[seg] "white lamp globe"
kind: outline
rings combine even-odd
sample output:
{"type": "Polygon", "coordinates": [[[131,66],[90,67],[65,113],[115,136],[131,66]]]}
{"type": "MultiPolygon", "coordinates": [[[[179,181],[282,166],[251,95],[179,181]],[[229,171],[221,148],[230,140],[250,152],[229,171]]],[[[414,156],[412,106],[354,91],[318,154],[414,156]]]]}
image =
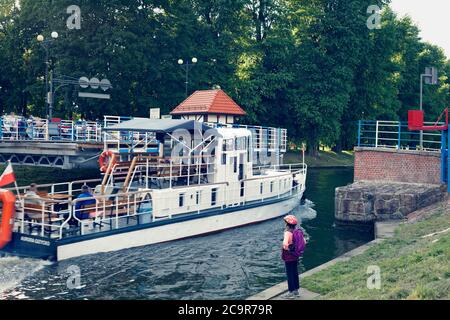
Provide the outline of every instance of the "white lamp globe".
{"type": "Polygon", "coordinates": [[[59,36],[58,32],[54,31],[51,33],[51,37],[54,39],[57,39],[59,36]]]}
{"type": "Polygon", "coordinates": [[[179,65],[181,65],[185,62],[181,59],[179,59],[178,62],[179,65]]]}
{"type": "Polygon", "coordinates": [[[42,35],[38,35],[37,38],[38,43],[39,42],[43,42],[44,40],[44,36],[42,35]]]}
{"type": "Polygon", "coordinates": [[[198,62],[198,59],[194,57],[193,59],[192,57],[192,61],[194,64],[198,62]]]}

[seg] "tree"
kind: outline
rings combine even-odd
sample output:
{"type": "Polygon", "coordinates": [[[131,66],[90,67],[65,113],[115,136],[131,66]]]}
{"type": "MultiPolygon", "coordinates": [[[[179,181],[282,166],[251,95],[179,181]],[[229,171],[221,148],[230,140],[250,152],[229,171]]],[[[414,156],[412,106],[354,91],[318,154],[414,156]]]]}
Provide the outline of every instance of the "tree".
{"type": "Polygon", "coordinates": [[[113,85],[111,101],[78,98],[78,86],[64,86],[57,89],[55,116],[100,119],[104,114],[147,116],[149,107],[160,107],[163,113],[168,113],[185,98],[184,73],[177,63],[178,59],[198,58],[198,63],[190,72],[189,93],[199,89],[209,89],[217,85],[229,93],[248,113],[245,123],[287,128],[292,142],[307,142],[309,154],[317,155],[320,144],[339,150],[352,148],[356,140],[356,122],[361,119],[405,119],[408,110],[419,103],[419,77],[426,66],[436,66],[440,72],[439,86],[424,86],[424,105],[428,118],[436,117],[448,101],[450,64],[440,48],[421,41],[418,29],[408,17],[399,19],[388,7],[389,0],[127,0],[79,0],[82,21],[80,30],[70,30],[66,27],[67,7],[73,4],[71,0],[21,0],[18,8],[13,0],[3,0],[0,6],[0,59],[7,62],[0,65],[0,105],[9,111],[46,116],[44,80],[45,52],[36,39],[38,33],[48,37],[54,29],[60,34],[50,49],[51,66],[56,75],[67,75],[77,79],[82,76],[108,78],[113,85]],[[381,29],[370,30],[367,26],[368,7],[374,3],[383,8],[381,29]]]}

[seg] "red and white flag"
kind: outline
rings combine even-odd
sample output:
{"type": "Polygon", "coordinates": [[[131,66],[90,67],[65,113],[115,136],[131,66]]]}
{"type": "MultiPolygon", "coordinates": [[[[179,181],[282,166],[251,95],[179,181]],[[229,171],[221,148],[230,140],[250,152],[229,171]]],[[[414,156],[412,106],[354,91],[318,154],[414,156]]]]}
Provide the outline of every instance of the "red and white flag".
{"type": "Polygon", "coordinates": [[[17,181],[16,180],[15,175],[11,164],[9,161],[8,165],[3,173],[0,177],[0,187],[3,187],[13,183],[17,181]]]}

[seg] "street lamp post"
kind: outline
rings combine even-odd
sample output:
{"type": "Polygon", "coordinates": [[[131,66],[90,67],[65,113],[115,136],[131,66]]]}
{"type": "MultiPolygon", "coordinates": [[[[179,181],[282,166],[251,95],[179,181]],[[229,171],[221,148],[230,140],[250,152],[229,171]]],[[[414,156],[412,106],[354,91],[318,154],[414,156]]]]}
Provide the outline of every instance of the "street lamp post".
{"type": "Polygon", "coordinates": [[[191,59],[192,63],[190,63],[187,60],[185,64],[183,60],[184,59],[180,59],[179,58],[178,63],[185,71],[185,93],[186,97],[188,97],[188,93],[189,75],[189,71],[192,67],[196,66],[195,65],[198,61],[198,59],[194,57],[194,58],[191,59]]]}
{"type": "MultiPolygon", "coordinates": [[[[424,79],[426,84],[435,85],[438,83],[438,73],[436,68],[434,67],[429,67],[425,68],[425,73],[420,75],[420,109],[422,112],[423,108],[423,87],[424,79]]],[[[420,147],[423,148],[423,130],[421,130],[420,133],[420,147]]]]}
{"type": "Polygon", "coordinates": [[[53,90],[51,81],[49,81],[49,73],[52,78],[52,72],[49,72],[50,66],[49,53],[50,48],[50,44],[60,36],[56,31],[52,31],[50,39],[46,40],[43,35],[37,35],[37,41],[41,44],[44,49],[46,53],[46,58],[45,65],[46,63],[45,76],[45,80],[46,98],[45,100],[47,104],[47,116],[50,121],[53,116],[53,98],[51,93],[53,90]]]}

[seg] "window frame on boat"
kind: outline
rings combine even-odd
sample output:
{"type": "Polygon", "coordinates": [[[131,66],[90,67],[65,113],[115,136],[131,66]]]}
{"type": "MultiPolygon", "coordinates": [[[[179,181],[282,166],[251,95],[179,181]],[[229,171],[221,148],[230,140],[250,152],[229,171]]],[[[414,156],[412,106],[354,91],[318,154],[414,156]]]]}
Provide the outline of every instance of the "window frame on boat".
{"type": "Polygon", "coordinates": [[[184,207],[185,203],[186,198],[185,200],[186,193],[182,192],[184,193],[180,193],[179,196],[179,206],[180,208],[184,207]]]}
{"type": "Polygon", "coordinates": [[[211,191],[211,206],[216,206],[217,204],[218,196],[217,198],[218,188],[212,188],[211,191]]]}

